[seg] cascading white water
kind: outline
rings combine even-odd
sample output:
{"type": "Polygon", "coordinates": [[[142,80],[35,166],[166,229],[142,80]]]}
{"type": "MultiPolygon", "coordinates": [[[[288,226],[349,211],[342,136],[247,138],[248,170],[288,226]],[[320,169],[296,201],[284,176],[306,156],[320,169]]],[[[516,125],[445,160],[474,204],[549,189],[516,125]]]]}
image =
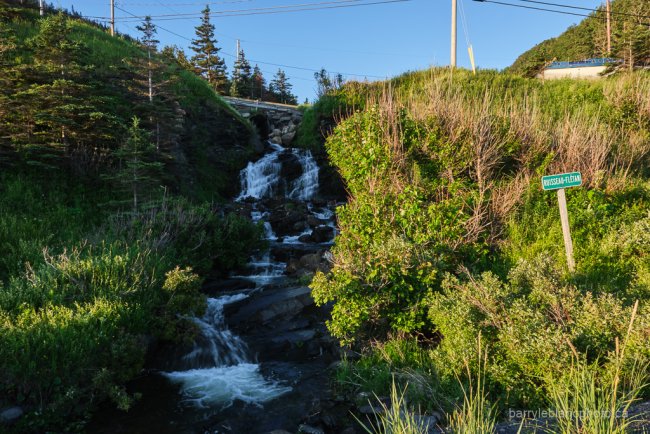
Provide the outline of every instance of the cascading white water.
{"type": "MultiPolygon", "coordinates": [[[[192,350],[183,358],[188,370],[164,373],[169,380],[180,385],[187,404],[199,407],[205,407],[218,405],[229,406],[236,400],[257,404],[268,401],[288,392],[292,389],[265,379],[260,372],[260,366],[248,360],[246,344],[226,327],[223,311],[225,305],[247,298],[245,293],[208,299],[208,307],[203,318],[192,318],[200,329],[202,337],[195,344],[192,350]]],[[[284,148],[276,144],[270,144],[271,150],[257,162],[250,162],[240,175],[241,191],[237,201],[250,197],[257,199],[279,197],[308,201],[317,193],[319,168],[310,151],[284,148]],[[299,176],[289,183],[282,179],[282,157],[286,152],[296,156],[292,163],[298,162],[302,171],[299,176]]],[[[248,265],[252,274],[245,276],[237,276],[255,282],[256,286],[268,284],[285,273],[286,263],[273,261],[269,251],[252,258],[248,265]]],[[[263,222],[265,238],[270,241],[277,241],[277,237],[269,223],[264,220],[269,214],[259,211],[255,202],[250,216],[254,222],[263,222]]],[[[298,244],[299,236],[283,238],[285,243],[298,244]]]]}
{"type": "Polygon", "coordinates": [[[240,173],[241,193],[236,200],[242,200],[248,197],[259,199],[277,196],[301,200],[309,200],[315,195],[318,189],[318,181],[319,167],[309,150],[293,149],[288,150],[277,144],[270,143],[271,151],[255,162],[250,162],[246,168],[240,173]],[[282,164],[281,155],[287,151],[295,156],[302,169],[301,175],[293,181],[288,183],[281,179],[282,164]]]}
{"type": "Polygon", "coordinates": [[[260,404],[275,398],[292,389],[267,380],[260,373],[259,365],[248,360],[246,344],[225,326],[223,310],[225,305],[247,298],[244,293],[216,298],[209,298],[206,313],[201,319],[193,318],[194,322],[199,326],[203,338],[201,343],[196,343],[192,351],[185,356],[184,361],[194,369],[164,373],[169,380],[180,385],[187,404],[202,407],[218,405],[229,406],[237,399],[247,403],[260,404]]]}
{"type": "Polygon", "coordinates": [[[297,180],[293,182],[288,197],[293,199],[306,200],[312,199],[317,192],[319,186],[318,181],[319,169],[317,164],[309,150],[305,151],[294,149],[292,151],[298,158],[303,170],[301,175],[297,180]]]}

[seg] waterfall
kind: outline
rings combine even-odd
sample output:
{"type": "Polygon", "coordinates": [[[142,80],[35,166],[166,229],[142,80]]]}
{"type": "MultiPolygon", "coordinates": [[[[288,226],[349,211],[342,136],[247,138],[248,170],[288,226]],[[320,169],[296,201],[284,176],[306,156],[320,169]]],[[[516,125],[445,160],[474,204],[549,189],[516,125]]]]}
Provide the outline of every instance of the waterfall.
{"type": "Polygon", "coordinates": [[[273,197],[284,197],[301,200],[309,200],[317,193],[319,168],[310,151],[299,149],[288,149],[276,144],[270,143],[271,151],[255,162],[249,162],[247,166],[240,174],[241,193],[236,200],[242,200],[248,197],[259,199],[273,197]],[[281,156],[288,153],[295,156],[302,169],[301,175],[290,183],[281,178],[282,166],[281,156]]]}
{"type": "Polygon", "coordinates": [[[247,403],[260,404],[275,398],[292,389],[265,379],[260,372],[259,365],[250,361],[247,356],[247,345],[239,338],[226,328],[223,311],[225,305],[247,298],[246,294],[237,294],[207,299],[208,306],[202,318],[192,318],[201,331],[201,338],[195,342],[194,347],[183,359],[192,369],[163,373],[169,380],[180,385],[185,404],[200,407],[220,405],[226,407],[232,405],[236,399],[247,403]]]}
{"type": "MultiPolygon", "coordinates": [[[[220,405],[224,407],[232,405],[235,400],[256,404],[264,403],[290,391],[290,388],[264,378],[257,363],[249,361],[247,345],[227,328],[224,318],[224,305],[245,299],[248,295],[242,293],[207,299],[207,312],[200,318],[191,318],[201,332],[190,352],[182,358],[187,370],[163,373],[167,378],[180,386],[186,404],[202,408],[220,405]]],[[[241,193],[236,200],[240,201],[250,197],[257,199],[280,197],[306,201],[312,199],[318,190],[319,167],[309,150],[287,149],[271,143],[269,152],[255,162],[250,162],[240,175],[241,193]],[[283,169],[291,171],[292,176],[289,181],[282,179],[283,169]],[[292,165],[288,170],[284,165],[292,165]]],[[[254,256],[248,264],[249,274],[240,277],[252,281],[258,289],[284,276],[287,263],[272,260],[271,252],[267,251],[254,256]]],[[[263,224],[266,239],[275,243],[278,239],[267,220],[268,212],[259,211],[258,202],[252,204],[251,218],[254,222],[263,224]]],[[[284,237],[283,244],[301,244],[298,237],[311,233],[308,229],[301,234],[284,237]]],[[[328,210],[322,210],[318,217],[332,217],[328,210]]],[[[310,213],[313,207],[309,204],[310,213]]]]}

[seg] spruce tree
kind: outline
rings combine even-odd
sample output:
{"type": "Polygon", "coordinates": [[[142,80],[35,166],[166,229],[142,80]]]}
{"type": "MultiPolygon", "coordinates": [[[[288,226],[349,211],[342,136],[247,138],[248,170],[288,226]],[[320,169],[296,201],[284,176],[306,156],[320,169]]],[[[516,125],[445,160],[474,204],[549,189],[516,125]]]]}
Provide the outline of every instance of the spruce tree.
{"type": "Polygon", "coordinates": [[[245,55],[243,50],[241,50],[236,61],[235,61],[231,80],[230,95],[236,97],[249,97],[251,93],[252,78],[251,75],[251,68],[250,63],[246,60],[245,55]]]}
{"type": "Polygon", "coordinates": [[[214,36],[214,26],[210,21],[210,9],[208,5],[202,12],[203,16],[200,25],[196,27],[196,39],[192,40],[190,48],[196,53],[191,59],[196,73],[200,76],[204,77],[218,93],[225,94],[227,90],[227,81],[225,61],[217,55],[221,49],[217,47],[217,41],[214,36]]]}
{"type": "Polygon", "coordinates": [[[149,133],[140,127],[140,120],[134,116],[128,130],[127,139],[113,152],[113,156],[116,160],[117,169],[112,175],[104,176],[104,178],[115,182],[118,187],[130,195],[133,212],[137,212],[141,201],[147,192],[149,192],[159,178],[162,170],[162,163],[155,161],[155,146],[151,143],[149,133]]]}
{"type": "Polygon", "coordinates": [[[161,53],[169,62],[173,62],[178,66],[186,70],[194,72],[194,67],[191,62],[191,61],[187,59],[185,52],[180,48],[174,45],[170,46],[166,46],[162,49],[161,53]]]}
{"type": "Polygon", "coordinates": [[[148,60],[147,64],[148,70],[148,80],[149,100],[153,102],[153,85],[152,81],[153,77],[153,66],[152,55],[156,52],[159,41],[155,39],[155,35],[157,32],[155,25],[153,24],[150,16],[146,16],[144,21],[141,26],[136,26],[136,29],[142,33],[142,37],[141,42],[147,52],[148,60]]]}
{"type": "Polygon", "coordinates": [[[251,88],[250,99],[258,99],[263,101],[265,97],[267,92],[266,85],[266,81],[261,70],[258,65],[255,65],[251,78],[251,88]]]}
{"type": "Polygon", "coordinates": [[[0,165],[5,159],[8,160],[4,155],[11,152],[9,140],[10,136],[9,131],[9,115],[12,111],[12,96],[15,91],[17,74],[13,59],[13,52],[16,47],[15,38],[9,27],[4,22],[0,21],[0,165]]]}
{"type": "Polygon", "coordinates": [[[276,101],[285,104],[297,104],[297,97],[291,93],[292,85],[289,83],[285,73],[283,70],[279,69],[271,83],[269,87],[269,91],[274,97],[276,101]]]}

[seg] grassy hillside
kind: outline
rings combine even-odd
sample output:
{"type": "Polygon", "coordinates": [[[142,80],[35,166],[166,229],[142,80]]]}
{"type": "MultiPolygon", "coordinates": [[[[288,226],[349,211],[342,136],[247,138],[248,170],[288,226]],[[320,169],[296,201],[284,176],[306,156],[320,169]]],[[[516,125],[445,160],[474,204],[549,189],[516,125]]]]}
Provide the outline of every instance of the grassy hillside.
{"type": "Polygon", "coordinates": [[[2,123],[0,127],[0,154],[14,163],[20,159],[30,162],[26,148],[47,150],[47,154],[58,153],[61,149],[54,150],[51,142],[57,139],[40,133],[39,128],[51,128],[58,122],[59,126],[70,130],[65,143],[69,157],[62,163],[93,175],[112,164],[110,154],[124,141],[133,116],[138,116],[156,143],[158,158],[165,166],[163,182],[170,188],[197,197],[212,199],[232,195],[239,186],[233,180],[252,152],[256,139],[253,127],[214,92],[207,83],[168,59],[155,54],[152,66],[148,65],[146,53],[138,43],[125,37],[111,37],[104,29],[77,19],[71,19],[66,23],[69,43],[62,43],[56,55],[65,59],[68,64],[64,73],[67,83],[56,82],[57,77],[51,66],[55,61],[47,47],[56,43],[54,35],[45,35],[51,39],[38,38],[42,21],[38,19],[38,11],[27,7],[15,8],[5,2],[1,11],[4,40],[9,41],[2,54],[3,75],[2,123]],[[147,77],[149,68],[153,71],[154,92],[153,101],[149,101],[147,77]],[[51,94],[63,92],[60,86],[66,86],[66,98],[57,99],[51,94]]]}
{"type": "Polygon", "coordinates": [[[340,232],[333,250],[333,271],[315,276],[312,286],[317,302],[335,304],[328,326],[334,335],[363,354],[359,361],[345,363],[337,375],[343,390],[389,394],[392,380],[408,388],[409,401],[424,408],[457,412],[455,417],[463,419],[463,388],[480,376],[489,403],[498,404],[497,414],[505,408],[542,408],[559,405],[559,395],[577,404],[582,392],[570,386],[576,372],[608,390],[611,378],[626,384],[617,391],[638,392],[637,378],[647,379],[650,285],[650,253],[648,241],[650,218],[650,74],[635,73],[593,82],[565,80],[546,82],[486,70],[475,75],[463,70],[436,69],[407,74],[385,83],[367,84],[351,83],[315,104],[301,133],[305,137],[319,133],[309,125],[326,125],[332,118],[337,124],[325,142],[326,151],[346,182],[350,202],[338,209],[340,232]],[[577,270],[571,274],[566,266],[556,195],[541,189],[540,176],[577,170],[583,173],[584,185],[567,191],[577,270]]]}
{"type": "Polygon", "coordinates": [[[0,409],[18,405],[25,413],[12,427],[0,420],[0,433],[82,432],[86,420],[99,403],[108,401],[126,411],[137,397],[126,392],[126,384],[141,373],[147,353],[157,345],[188,346],[197,330],[187,315],[202,315],[206,305],[200,287],[206,275],[224,273],[244,263],[253,249],[260,247],[261,229],[242,218],[225,212],[218,203],[238,189],[236,174],[252,151],[255,139],[252,128],[202,80],[156,54],[150,64],[140,44],[122,37],[111,38],[102,28],[63,14],[49,14],[41,19],[31,3],[1,1],[0,10],[0,252],[0,409]],[[148,71],[153,76],[153,99],[148,98],[148,71]]]}
{"type": "Polygon", "coordinates": [[[593,13],[579,24],[570,28],[559,36],[542,42],[520,56],[509,69],[510,72],[533,77],[544,65],[553,60],[564,61],[573,61],[596,57],[612,57],[623,60],[627,66],[631,65],[644,66],[650,63],[650,32],[647,24],[650,13],[650,4],[643,0],[613,0],[612,5],[612,53],[607,53],[607,43],[605,17],[605,12],[601,11],[593,13]]]}

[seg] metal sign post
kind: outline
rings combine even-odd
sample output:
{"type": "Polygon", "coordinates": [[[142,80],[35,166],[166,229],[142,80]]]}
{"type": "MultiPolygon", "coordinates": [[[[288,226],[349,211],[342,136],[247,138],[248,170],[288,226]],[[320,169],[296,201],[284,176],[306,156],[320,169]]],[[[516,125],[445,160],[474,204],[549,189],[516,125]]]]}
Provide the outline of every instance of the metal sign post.
{"type": "Polygon", "coordinates": [[[568,213],[566,202],[565,188],[580,186],[582,183],[582,177],[580,172],[572,172],[563,174],[551,175],[542,177],[542,186],[544,191],[553,190],[557,190],[559,208],[564,241],[568,268],[571,273],[575,272],[575,263],[573,255],[573,247],[569,224],[568,213]]]}

